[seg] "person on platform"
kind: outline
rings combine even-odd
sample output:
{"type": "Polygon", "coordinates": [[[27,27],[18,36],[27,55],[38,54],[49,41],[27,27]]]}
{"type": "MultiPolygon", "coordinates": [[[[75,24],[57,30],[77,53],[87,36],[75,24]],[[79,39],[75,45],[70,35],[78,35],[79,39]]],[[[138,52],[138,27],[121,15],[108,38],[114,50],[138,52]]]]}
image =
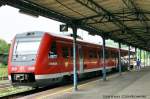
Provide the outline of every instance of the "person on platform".
{"type": "Polygon", "coordinates": [[[136,62],[137,70],[140,70],[141,68],[141,61],[138,59],[136,62]]]}

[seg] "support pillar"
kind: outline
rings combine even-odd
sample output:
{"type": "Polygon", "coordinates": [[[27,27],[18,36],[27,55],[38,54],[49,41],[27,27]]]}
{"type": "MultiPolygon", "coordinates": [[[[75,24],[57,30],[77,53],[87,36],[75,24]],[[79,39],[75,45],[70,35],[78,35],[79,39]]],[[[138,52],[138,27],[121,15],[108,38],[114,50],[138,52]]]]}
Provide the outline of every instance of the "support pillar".
{"type": "Polygon", "coordinates": [[[148,66],[150,66],[150,52],[148,50],[148,66]]]}
{"type": "Polygon", "coordinates": [[[72,26],[73,34],[73,84],[74,88],[73,86],[73,91],[77,91],[77,79],[78,81],[77,75],[77,71],[76,58],[76,41],[77,33],[77,29],[76,25],[74,25],[72,26]]]}
{"type": "MultiPolygon", "coordinates": [[[[139,60],[140,60],[141,64],[142,65],[142,59],[141,59],[141,49],[140,49],[140,53],[139,53],[139,60]]],[[[142,67],[142,66],[141,67],[142,67]]]]}
{"type": "Polygon", "coordinates": [[[148,61],[149,63],[148,58],[148,51],[146,51],[147,61],[147,63],[146,68],[148,65],[148,61]]]}
{"type": "Polygon", "coordinates": [[[119,57],[119,73],[121,76],[121,71],[122,73],[121,68],[121,43],[119,41],[119,53],[118,51],[119,57]]]}
{"type": "Polygon", "coordinates": [[[148,66],[150,66],[150,52],[148,50],[148,66]]]}
{"type": "Polygon", "coordinates": [[[102,46],[103,50],[103,72],[102,70],[103,74],[103,80],[106,81],[106,72],[105,59],[105,37],[103,37],[103,48],[102,46]]]}
{"type": "Polygon", "coordinates": [[[137,60],[137,48],[135,48],[135,60],[137,60]]]}
{"type": "Polygon", "coordinates": [[[147,65],[147,51],[145,51],[145,68],[147,65]]]}
{"type": "Polygon", "coordinates": [[[130,71],[130,45],[128,48],[128,67],[130,71]]]}
{"type": "Polygon", "coordinates": [[[145,51],[143,51],[144,53],[144,68],[146,64],[146,60],[145,51]]]}
{"type": "Polygon", "coordinates": [[[148,50],[148,66],[150,66],[150,52],[148,50]]]}
{"type": "MultiPolygon", "coordinates": [[[[134,60],[136,64],[136,62],[138,58],[138,54],[137,56],[138,52],[136,46],[135,49],[135,60],[134,60]]],[[[136,66],[134,66],[134,69],[136,69],[136,66]]]]}

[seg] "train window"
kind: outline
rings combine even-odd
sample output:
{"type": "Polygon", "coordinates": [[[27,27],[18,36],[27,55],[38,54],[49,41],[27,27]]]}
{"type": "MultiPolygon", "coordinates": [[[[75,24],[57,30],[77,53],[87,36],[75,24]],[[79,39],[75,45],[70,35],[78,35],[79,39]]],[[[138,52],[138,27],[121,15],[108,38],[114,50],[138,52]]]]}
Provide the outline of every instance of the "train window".
{"type": "Polygon", "coordinates": [[[68,58],[69,56],[68,52],[68,48],[67,47],[63,47],[65,48],[62,48],[62,55],[64,58],[68,58]]]}
{"type": "Polygon", "coordinates": [[[93,57],[92,52],[90,49],[89,54],[89,58],[92,58],[93,57]]]}
{"type": "Polygon", "coordinates": [[[102,58],[103,52],[102,51],[98,51],[98,54],[99,58],[102,58]]]}
{"type": "Polygon", "coordinates": [[[109,58],[109,51],[110,50],[106,49],[105,56],[106,59],[109,58]]]}
{"type": "Polygon", "coordinates": [[[32,54],[36,54],[40,45],[40,41],[33,41],[35,42],[31,41],[19,41],[15,43],[15,48],[13,53],[15,56],[15,54],[19,55],[32,54]]]}
{"type": "Polygon", "coordinates": [[[90,50],[89,53],[89,58],[97,58],[97,54],[96,51],[94,51],[90,50]]]}
{"type": "Polygon", "coordinates": [[[112,58],[115,58],[117,54],[114,53],[116,52],[112,52],[112,58]]]}
{"type": "Polygon", "coordinates": [[[51,47],[49,54],[49,58],[57,58],[57,51],[56,46],[56,42],[52,42],[51,47]]]}
{"type": "Polygon", "coordinates": [[[93,57],[96,58],[97,58],[97,51],[93,51],[93,57]]]}
{"type": "Polygon", "coordinates": [[[73,48],[71,46],[71,52],[70,50],[71,54],[70,52],[71,57],[73,57],[73,48]]]}

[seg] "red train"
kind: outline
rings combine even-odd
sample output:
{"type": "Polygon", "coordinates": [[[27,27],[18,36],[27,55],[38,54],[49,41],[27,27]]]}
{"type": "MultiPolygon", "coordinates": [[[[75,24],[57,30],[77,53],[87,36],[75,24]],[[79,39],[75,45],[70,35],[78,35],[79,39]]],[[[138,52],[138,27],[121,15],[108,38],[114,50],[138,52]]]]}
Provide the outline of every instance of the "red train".
{"type": "MultiPolygon", "coordinates": [[[[56,35],[45,32],[41,32],[35,31],[37,32],[30,32],[16,35],[12,43],[9,54],[8,65],[8,69],[9,79],[12,83],[14,85],[29,85],[34,87],[37,86],[43,86],[61,80],[66,77],[71,77],[73,74],[73,49],[72,45],[73,42],[72,37],[56,35]]],[[[77,63],[78,73],[79,77],[90,72],[93,72],[98,71],[98,72],[103,69],[102,64],[102,46],[99,45],[86,42],[78,38],[77,43],[77,63]]],[[[118,49],[114,48],[106,47],[106,63],[107,69],[117,68],[118,60],[118,49]]],[[[122,56],[127,55],[128,52],[124,50],[121,51],[122,56]]]]}

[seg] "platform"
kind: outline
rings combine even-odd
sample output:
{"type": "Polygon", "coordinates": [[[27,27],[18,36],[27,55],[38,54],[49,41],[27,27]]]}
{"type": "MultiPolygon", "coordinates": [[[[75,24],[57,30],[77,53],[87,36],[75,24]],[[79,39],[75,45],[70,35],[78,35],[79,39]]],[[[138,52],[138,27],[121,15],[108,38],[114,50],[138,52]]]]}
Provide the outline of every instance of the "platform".
{"type": "Polygon", "coordinates": [[[138,71],[135,70],[122,73],[122,75],[117,74],[107,77],[108,81],[104,81],[101,79],[82,84],[78,86],[79,90],[77,92],[73,92],[72,89],[72,87],[69,87],[64,89],[60,89],[54,92],[52,92],[52,90],[45,92],[37,93],[33,95],[25,97],[22,98],[25,99],[33,99],[31,98],[38,99],[150,99],[150,67],[146,67],[138,71]]]}

